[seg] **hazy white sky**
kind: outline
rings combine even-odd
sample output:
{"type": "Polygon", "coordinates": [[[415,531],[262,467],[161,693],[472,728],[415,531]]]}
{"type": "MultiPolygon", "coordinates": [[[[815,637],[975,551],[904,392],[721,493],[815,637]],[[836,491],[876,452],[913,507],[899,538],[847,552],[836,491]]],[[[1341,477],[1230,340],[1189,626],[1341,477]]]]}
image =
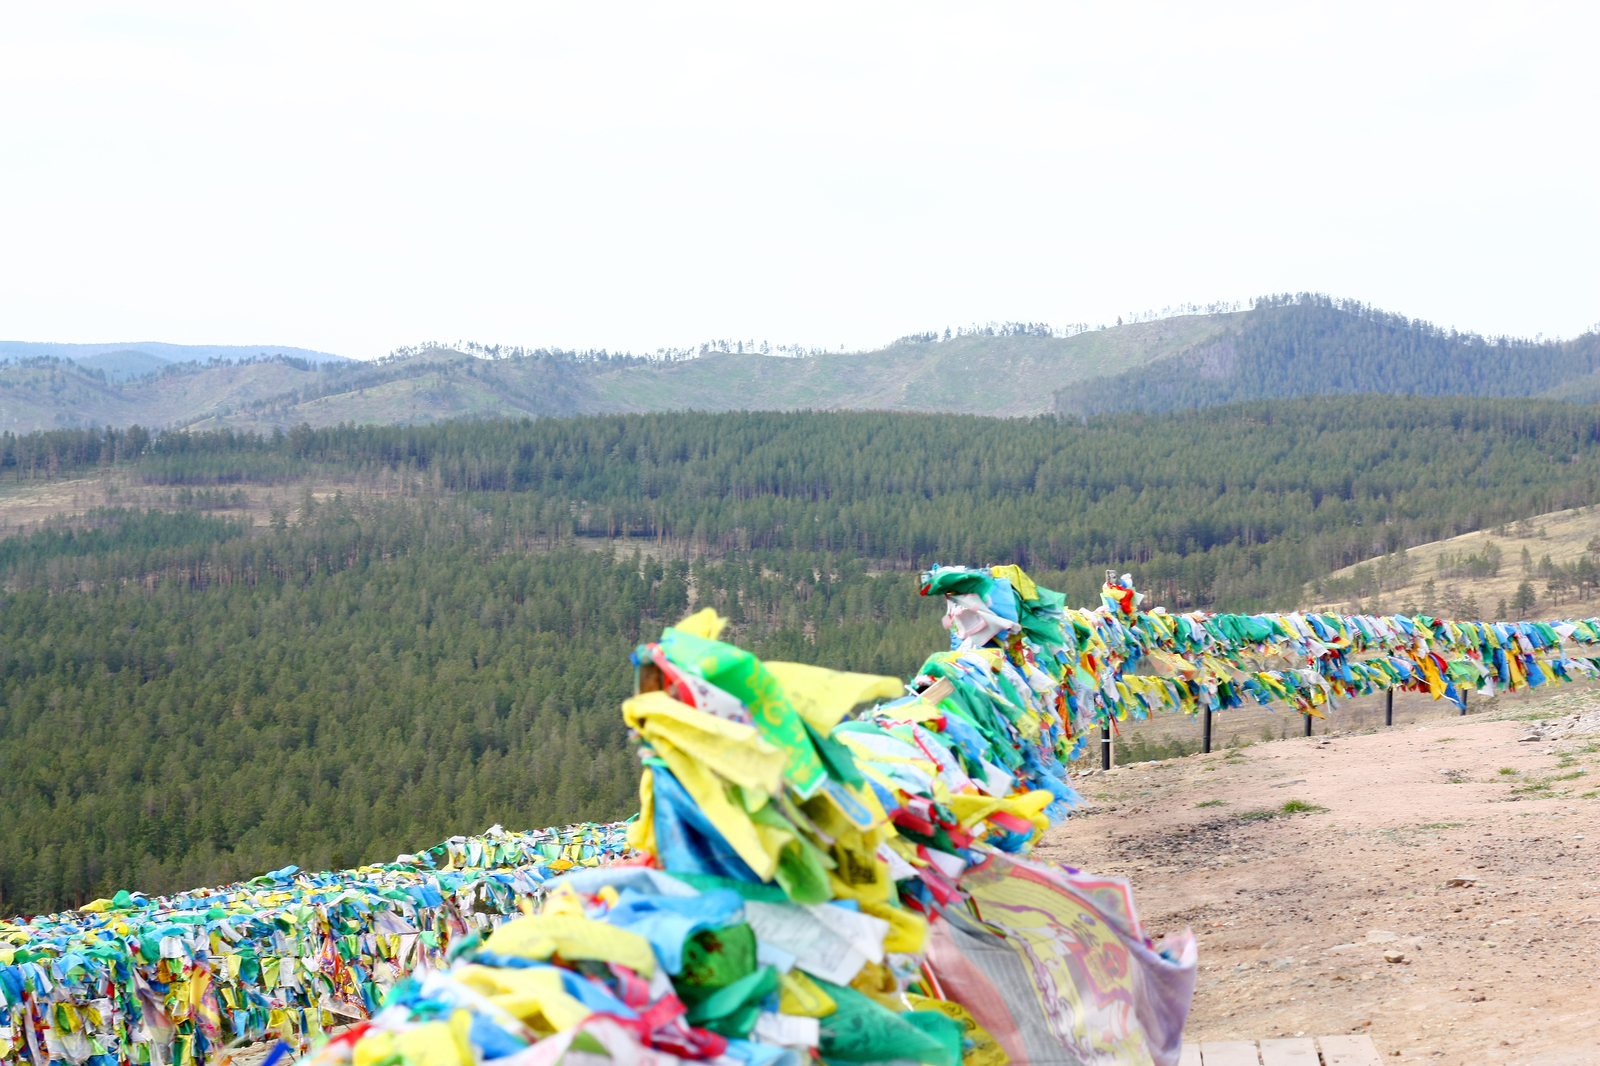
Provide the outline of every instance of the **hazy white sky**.
{"type": "Polygon", "coordinates": [[[906,333],[986,320],[1111,321],[1121,312],[1313,289],[1483,333],[1575,335],[1600,320],[1600,128],[1595,5],[1375,4],[748,4],[35,4],[0,3],[0,339],[300,345],[366,358],[425,338],[646,350],[725,337],[855,349],[906,333]]]}

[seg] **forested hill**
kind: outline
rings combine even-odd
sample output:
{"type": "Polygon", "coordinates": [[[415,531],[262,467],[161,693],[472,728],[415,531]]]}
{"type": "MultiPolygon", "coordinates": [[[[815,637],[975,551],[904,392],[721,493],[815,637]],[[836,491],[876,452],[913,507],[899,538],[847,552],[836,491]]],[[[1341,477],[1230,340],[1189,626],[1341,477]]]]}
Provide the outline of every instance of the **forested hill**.
{"type": "Polygon", "coordinates": [[[1074,415],[1136,410],[1161,411],[1272,397],[1369,393],[1429,396],[1547,396],[1589,403],[1600,397],[1600,336],[1591,331],[1573,340],[1540,342],[1463,334],[1347,301],[1304,295],[1263,299],[1226,332],[1181,352],[1118,374],[1094,378],[1056,391],[1056,411],[1074,415]]]}
{"type": "Polygon", "coordinates": [[[713,605],[734,620],[734,638],[765,656],[906,676],[941,642],[940,605],[916,596],[915,570],[928,563],[1020,563],[1076,603],[1093,603],[1106,567],[1132,571],[1158,604],[1235,609],[1294,604],[1307,581],[1383,551],[1600,500],[1600,425],[1591,409],[1547,401],[1361,397],[1251,403],[1168,415],[1097,416],[1087,422],[869,413],[662,414],[298,430],[287,434],[50,432],[0,440],[0,601],[0,909],[33,912],[131,887],[152,891],[230,880],[294,862],[310,869],[385,857],[466,829],[622,817],[636,809],[636,772],[617,707],[632,685],[627,653],[694,606],[713,605]],[[15,502],[36,491],[51,499],[129,501],[16,533],[15,502]]]}

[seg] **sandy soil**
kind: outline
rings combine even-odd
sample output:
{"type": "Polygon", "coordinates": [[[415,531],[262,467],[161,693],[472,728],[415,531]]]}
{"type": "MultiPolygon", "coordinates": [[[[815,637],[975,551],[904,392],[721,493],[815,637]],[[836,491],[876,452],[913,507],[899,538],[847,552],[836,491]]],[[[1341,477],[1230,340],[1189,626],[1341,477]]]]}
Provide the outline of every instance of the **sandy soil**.
{"type": "Polygon", "coordinates": [[[1270,742],[1122,768],[1078,780],[1093,807],[1048,835],[1038,856],[1133,880],[1146,929],[1155,936],[1189,924],[1200,938],[1200,981],[1185,1040],[1220,1040],[1368,1032],[1387,1059],[1446,1063],[1600,1063],[1600,951],[1600,690],[1573,685],[1543,702],[1505,702],[1469,716],[1270,742]],[[1314,808],[1306,813],[1283,813],[1290,800],[1314,808]]]}
{"type": "MultiPolygon", "coordinates": [[[[1116,764],[1173,758],[1202,750],[1202,727],[1199,718],[1161,712],[1144,721],[1118,722],[1114,742],[1116,764]]],[[[1218,712],[1213,719],[1213,749],[1236,748],[1267,741],[1303,736],[1306,717],[1278,702],[1264,706],[1250,705],[1218,712]]],[[[1318,736],[1338,732],[1363,731],[1382,727],[1385,722],[1385,701],[1381,694],[1338,700],[1322,719],[1312,718],[1313,733],[1318,736]]],[[[1395,692],[1393,715],[1395,724],[1428,724],[1458,715],[1454,705],[1423,693],[1395,692]]],[[[1523,690],[1513,694],[1502,694],[1491,700],[1472,693],[1469,705],[1473,715],[1504,716],[1538,712],[1549,697],[1537,690],[1523,690]]],[[[1101,755],[1098,743],[1092,743],[1084,758],[1072,763],[1072,773],[1100,765],[1101,755]]],[[[1565,694],[1576,690],[1565,686],[1557,692],[1565,694]]]]}

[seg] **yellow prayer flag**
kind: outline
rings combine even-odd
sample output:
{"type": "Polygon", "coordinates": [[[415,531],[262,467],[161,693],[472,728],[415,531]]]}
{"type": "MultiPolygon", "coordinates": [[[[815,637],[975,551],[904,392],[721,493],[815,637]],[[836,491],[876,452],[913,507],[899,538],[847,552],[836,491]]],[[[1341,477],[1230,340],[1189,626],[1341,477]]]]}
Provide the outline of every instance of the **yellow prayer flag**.
{"type": "Polygon", "coordinates": [[[794,662],[766,661],[765,666],[781,685],[792,707],[815,729],[826,735],[857,705],[876,699],[893,699],[905,693],[904,683],[893,677],[838,671],[794,662]]]}
{"type": "Polygon", "coordinates": [[[556,953],[567,959],[590,959],[620,963],[648,978],[655,972],[655,957],[648,940],[637,934],[588,918],[568,916],[534,915],[516,918],[502,925],[490,936],[485,946],[489,950],[541,961],[556,953]]]}

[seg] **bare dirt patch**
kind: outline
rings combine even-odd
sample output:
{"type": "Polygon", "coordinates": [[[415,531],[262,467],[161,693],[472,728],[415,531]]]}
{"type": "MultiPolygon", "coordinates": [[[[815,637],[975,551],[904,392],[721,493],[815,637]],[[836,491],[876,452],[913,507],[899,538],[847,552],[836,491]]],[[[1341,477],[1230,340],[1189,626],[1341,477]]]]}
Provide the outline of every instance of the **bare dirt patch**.
{"type": "Polygon", "coordinates": [[[1335,1033],[1368,1033],[1387,1057],[1443,1063],[1593,1063],[1600,1060],[1600,937],[1600,692],[1572,688],[1543,703],[1503,703],[1495,712],[1367,731],[1255,743],[1248,747],[1122,768],[1078,780],[1091,808],[1045,837],[1038,856],[1133,880],[1147,929],[1154,935],[1190,925],[1200,938],[1200,982],[1185,1039],[1211,1041],[1335,1033]]]}
{"type": "Polygon", "coordinates": [[[342,494],[347,497],[418,497],[429,492],[415,475],[387,472],[367,475],[317,476],[273,483],[241,482],[215,486],[148,485],[122,471],[107,472],[93,476],[58,480],[0,480],[0,538],[81,524],[83,517],[98,508],[152,509],[162,511],[201,510],[224,517],[247,518],[263,528],[273,521],[274,512],[280,512],[293,524],[302,519],[307,492],[319,506],[342,494]],[[209,494],[215,505],[196,493],[209,494]]]}

